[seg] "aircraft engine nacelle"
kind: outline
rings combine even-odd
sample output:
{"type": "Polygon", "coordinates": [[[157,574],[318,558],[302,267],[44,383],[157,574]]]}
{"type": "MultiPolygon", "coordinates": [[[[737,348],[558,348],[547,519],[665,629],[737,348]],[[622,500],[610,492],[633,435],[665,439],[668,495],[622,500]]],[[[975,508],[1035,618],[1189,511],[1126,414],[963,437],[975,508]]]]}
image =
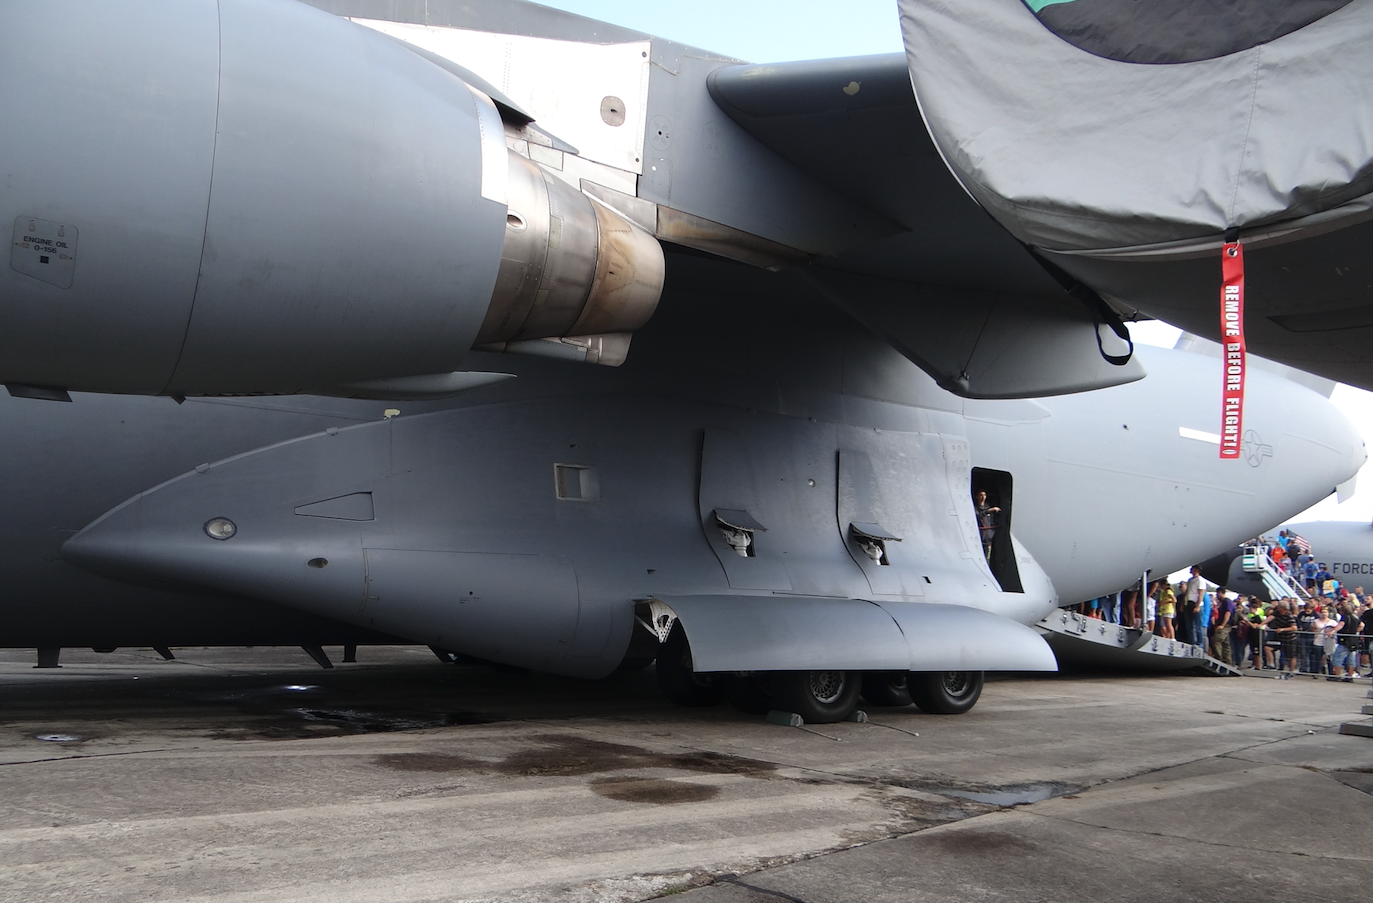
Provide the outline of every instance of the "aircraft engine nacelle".
{"type": "Polygon", "coordinates": [[[0,273],[0,382],[15,386],[145,394],[267,394],[333,390],[395,377],[452,372],[474,343],[631,331],[651,315],[662,281],[662,254],[653,237],[508,150],[501,116],[487,95],[381,34],[290,0],[155,0],[136,3],[5,5],[0,8],[0,163],[0,235],[11,253],[0,273]]]}

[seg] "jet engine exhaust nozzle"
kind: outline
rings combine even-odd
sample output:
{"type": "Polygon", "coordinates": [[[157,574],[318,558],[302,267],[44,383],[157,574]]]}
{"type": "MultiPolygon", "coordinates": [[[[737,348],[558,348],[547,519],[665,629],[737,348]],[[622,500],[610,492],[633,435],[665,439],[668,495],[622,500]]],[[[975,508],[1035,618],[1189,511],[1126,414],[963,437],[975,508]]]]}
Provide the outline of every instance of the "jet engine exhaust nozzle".
{"type": "Polygon", "coordinates": [[[530,339],[631,333],[644,325],[655,311],[664,283],[664,255],[654,237],[613,210],[555,178],[513,150],[509,154],[508,207],[505,238],[493,297],[476,340],[477,346],[502,351],[507,343],[530,339]]]}

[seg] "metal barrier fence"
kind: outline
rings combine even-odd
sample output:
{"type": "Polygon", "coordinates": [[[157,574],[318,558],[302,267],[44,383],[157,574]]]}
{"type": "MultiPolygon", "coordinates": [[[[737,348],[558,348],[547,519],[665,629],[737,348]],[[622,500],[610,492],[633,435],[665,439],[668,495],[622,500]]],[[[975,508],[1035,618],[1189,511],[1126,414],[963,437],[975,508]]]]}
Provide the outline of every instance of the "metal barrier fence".
{"type": "Polygon", "coordinates": [[[1272,629],[1251,627],[1243,640],[1233,628],[1228,635],[1232,664],[1292,671],[1292,662],[1296,664],[1296,672],[1316,676],[1326,675],[1343,676],[1349,670],[1362,667],[1363,657],[1369,650],[1369,639],[1359,635],[1337,634],[1331,637],[1323,631],[1293,631],[1279,632],[1272,629]]]}

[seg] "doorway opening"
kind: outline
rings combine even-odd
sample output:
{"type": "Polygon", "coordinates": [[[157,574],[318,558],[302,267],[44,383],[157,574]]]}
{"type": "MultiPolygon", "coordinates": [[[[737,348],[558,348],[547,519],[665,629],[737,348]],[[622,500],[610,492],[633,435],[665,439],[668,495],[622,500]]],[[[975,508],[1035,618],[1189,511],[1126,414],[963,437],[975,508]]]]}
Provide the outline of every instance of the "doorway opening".
{"type": "Polygon", "coordinates": [[[1011,536],[1013,504],[1013,479],[1009,472],[974,467],[971,472],[971,488],[975,507],[980,493],[985,493],[986,512],[979,511],[978,523],[984,550],[991,572],[1004,592],[1023,593],[1023,589],[1011,536]]]}

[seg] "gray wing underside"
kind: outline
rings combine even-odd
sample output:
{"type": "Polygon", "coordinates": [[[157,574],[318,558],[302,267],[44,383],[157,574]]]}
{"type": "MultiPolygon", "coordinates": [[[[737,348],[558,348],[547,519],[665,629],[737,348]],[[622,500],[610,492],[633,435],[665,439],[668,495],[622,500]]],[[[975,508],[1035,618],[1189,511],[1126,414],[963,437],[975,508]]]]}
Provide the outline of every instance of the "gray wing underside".
{"type": "Polygon", "coordinates": [[[903,54],[754,66],[596,21],[514,0],[474,5],[444,0],[414,6],[374,0],[311,0],[334,14],[595,43],[652,40],[652,66],[644,120],[649,123],[636,197],[629,198],[590,182],[583,189],[655,226],[660,241],[778,270],[784,290],[821,294],[872,329],[955,394],[982,398],[1033,397],[1094,389],[1139,379],[1145,374],[1140,363],[1107,361],[1097,327],[1114,316],[1098,299],[1086,305],[1070,296],[1034,255],[967,194],[940,157],[917,108],[903,54]]]}

